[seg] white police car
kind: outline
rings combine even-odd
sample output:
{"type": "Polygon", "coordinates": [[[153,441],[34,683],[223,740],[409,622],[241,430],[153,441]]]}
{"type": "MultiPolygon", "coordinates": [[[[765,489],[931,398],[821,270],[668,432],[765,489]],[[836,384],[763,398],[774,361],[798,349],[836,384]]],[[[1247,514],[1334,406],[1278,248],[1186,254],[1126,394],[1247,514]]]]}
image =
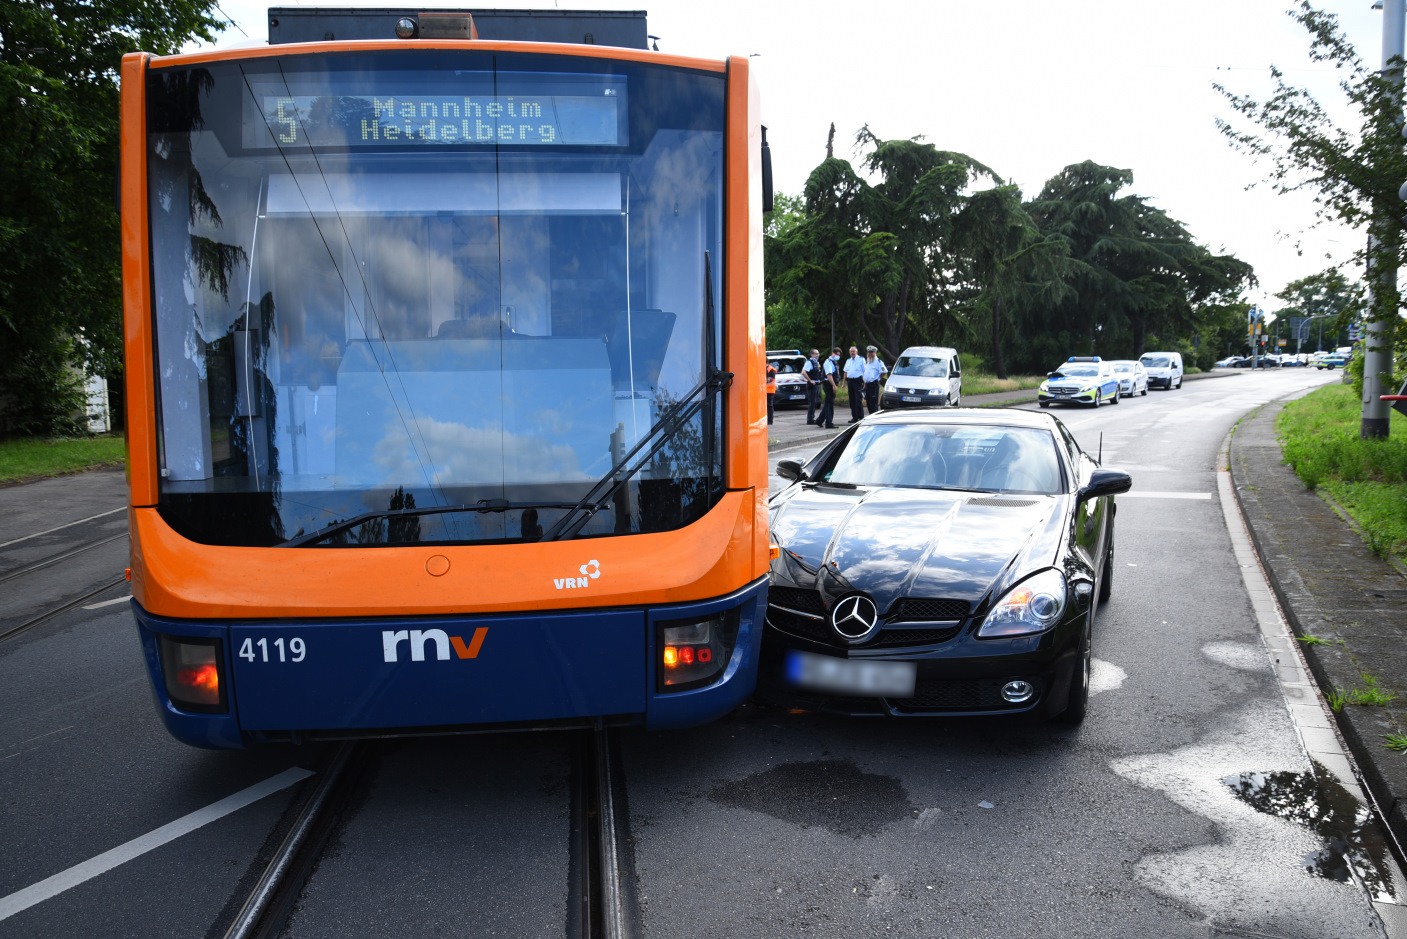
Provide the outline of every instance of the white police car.
{"type": "Polygon", "coordinates": [[[1120,383],[1110,364],[1099,357],[1082,357],[1072,356],[1058,370],[1048,373],[1048,379],[1040,385],[1038,395],[1039,407],[1046,408],[1052,403],[1083,404],[1097,407],[1106,402],[1117,404],[1120,399],[1120,383]]]}

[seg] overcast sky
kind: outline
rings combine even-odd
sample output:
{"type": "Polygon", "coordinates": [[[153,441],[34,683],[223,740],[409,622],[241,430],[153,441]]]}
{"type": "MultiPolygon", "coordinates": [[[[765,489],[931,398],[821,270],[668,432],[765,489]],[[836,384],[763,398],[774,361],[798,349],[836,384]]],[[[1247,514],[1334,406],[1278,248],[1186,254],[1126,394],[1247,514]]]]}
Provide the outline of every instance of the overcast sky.
{"type": "MultiPolygon", "coordinates": [[[[1310,86],[1322,103],[1341,101],[1332,69],[1309,62],[1306,32],[1286,15],[1286,0],[1182,0],[1158,4],[1105,0],[1009,0],[1003,4],[971,0],[774,2],[770,0],[657,0],[650,2],[497,0],[491,8],[644,9],[662,52],[717,58],[733,54],[757,56],[777,188],[796,194],[823,155],[829,124],[836,123],[837,155],[854,159],[854,133],[866,123],[882,138],[921,136],[942,149],[965,152],[1020,185],[1029,199],[1062,167],[1085,159],[1134,171],[1134,192],[1149,198],[1215,251],[1228,251],[1253,265],[1261,284],[1249,297],[1274,309],[1273,295],[1287,283],[1346,257],[1366,235],[1337,227],[1312,228],[1312,203],[1305,197],[1277,196],[1258,183],[1268,170],[1229,146],[1215,126],[1216,116],[1231,117],[1227,103],[1212,87],[1214,82],[1264,98],[1271,88],[1267,69],[1274,63],[1295,83],[1310,86]]],[[[1328,4],[1367,63],[1377,66],[1381,55],[1381,15],[1365,0],[1328,4]]],[[[252,40],[265,40],[268,2],[221,0],[223,8],[252,40]]],[[[288,6],[395,6],[388,1],[282,4],[288,6]]],[[[229,29],[217,45],[248,42],[238,29],[229,29]]]]}

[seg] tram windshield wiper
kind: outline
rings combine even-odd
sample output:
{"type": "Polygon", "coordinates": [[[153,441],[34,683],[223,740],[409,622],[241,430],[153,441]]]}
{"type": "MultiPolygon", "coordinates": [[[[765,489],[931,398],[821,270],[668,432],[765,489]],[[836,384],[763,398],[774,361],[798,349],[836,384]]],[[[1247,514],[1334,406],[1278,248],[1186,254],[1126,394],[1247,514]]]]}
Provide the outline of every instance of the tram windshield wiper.
{"type": "Polygon", "coordinates": [[[714,396],[729,386],[734,376],[714,365],[714,305],[710,253],[704,250],[704,278],[706,287],[704,303],[705,359],[705,378],[681,399],[670,406],[664,414],[614,466],[596,482],[586,494],[548,530],[541,540],[547,542],[574,537],[607,504],[607,496],[622,487],[637,473],[685,426],[702,410],[709,409],[705,422],[705,459],[711,484],[713,453],[712,429],[714,425],[712,407],[714,396]]]}
{"type": "Polygon", "coordinates": [[[299,536],[280,543],[275,547],[298,547],[320,542],[336,534],[373,520],[465,512],[483,513],[546,508],[573,509],[580,503],[533,502],[511,502],[505,499],[484,499],[477,502],[443,506],[413,507],[364,513],[346,520],[333,523],[317,531],[299,536]]]}

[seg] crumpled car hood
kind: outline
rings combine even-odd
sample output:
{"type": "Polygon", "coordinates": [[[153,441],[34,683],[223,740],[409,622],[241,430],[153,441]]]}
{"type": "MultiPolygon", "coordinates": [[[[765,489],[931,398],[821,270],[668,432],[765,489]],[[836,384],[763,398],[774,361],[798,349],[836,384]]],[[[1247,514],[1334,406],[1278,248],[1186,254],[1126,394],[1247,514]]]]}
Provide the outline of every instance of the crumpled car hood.
{"type": "Polygon", "coordinates": [[[893,487],[848,489],[823,485],[794,487],[775,501],[771,519],[772,540],[783,549],[771,567],[778,583],[820,589],[828,601],[856,590],[870,595],[883,615],[901,597],[966,599],[975,607],[993,590],[1002,591],[1024,576],[1053,564],[1063,531],[1066,496],[1003,495],[893,487]]]}

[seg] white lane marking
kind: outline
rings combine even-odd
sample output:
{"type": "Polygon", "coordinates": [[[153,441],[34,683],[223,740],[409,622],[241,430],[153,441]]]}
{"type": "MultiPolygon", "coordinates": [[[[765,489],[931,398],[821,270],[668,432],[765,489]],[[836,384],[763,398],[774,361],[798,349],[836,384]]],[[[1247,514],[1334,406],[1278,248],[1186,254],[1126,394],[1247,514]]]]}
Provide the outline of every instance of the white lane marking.
{"type": "Polygon", "coordinates": [[[1098,659],[1093,659],[1091,663],[1090,690],[1090,695],[1094,695],[1119,688],[1127,678],[1127,673],[1119,667],[1108,662],[1098,659]]]}
{"type": "Polygon", "coordinates": [[[95,610],[127,602],[132,599],[132,595],[130,594],[121,597],[84,606],[81,609],[88,610],[95,610]]]}
{"type": "Polygon", "coordinates": [[[1135,497],[1142,498],[1160,498],[1202,500],[1210,500],[1211,494],[1206,492],[1158,491],[1131,491],[1119,494],[1119,498],[1135,497]]]}
{"type": "Polygon", "coordinates": [[[126,505],[118,508],[59,526],[4,543],[0,543],[0,548],[6,547],[63,529],[108,516],[119,512],[126,511],[126,505]]]}
{"type": "Polygon", "coordinates": [[[294,767],[198,810],[28,887],[0,899],[0,921],[83,883],[148,852],[313,775],[310,770],[294,767]]]}

